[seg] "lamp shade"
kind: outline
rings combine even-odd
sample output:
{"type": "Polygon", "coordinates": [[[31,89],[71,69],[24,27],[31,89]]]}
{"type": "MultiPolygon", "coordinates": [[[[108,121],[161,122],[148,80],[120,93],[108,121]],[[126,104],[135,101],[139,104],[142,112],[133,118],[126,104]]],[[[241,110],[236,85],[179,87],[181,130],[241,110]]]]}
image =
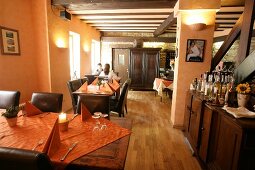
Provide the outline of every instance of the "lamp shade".
{"type": "Polygon", "coordinates": [[[188,26],[190,27],[190,28],[195,31],[199,31],[205,29],[206,28],[206,24],[204,23],[195,23],[188,26]]]}

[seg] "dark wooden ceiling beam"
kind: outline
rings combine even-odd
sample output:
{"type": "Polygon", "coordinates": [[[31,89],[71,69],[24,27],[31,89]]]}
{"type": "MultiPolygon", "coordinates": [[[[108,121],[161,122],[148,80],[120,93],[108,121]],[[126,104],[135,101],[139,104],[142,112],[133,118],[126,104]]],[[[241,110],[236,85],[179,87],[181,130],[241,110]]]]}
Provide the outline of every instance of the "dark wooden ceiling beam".
{"type": "Polygon", "coordinates": [[[240,15],[244,12],[240,11],[234,11],[236,12],[230,11],[221,11],[223,12],[218,12],[217,11],[216,16],[219,15],[239,15],[240,13],[240,15]]]}
{"type": "Polygon", "coordinates": [[[141,9],[160,8],[173,8],[178,0],[131,0],[93,0],[91,3],[91,0],[52,0],[52,5],[59,6],[64,6],[68,9],[73,10],[94,10],[105,9],[103,10],[110,9],[141,9]]]}
{"type": "Polygon", "coordinates": [[[148,42],[162,42],[171,43],[175,43],[176,39],[176,37],[114,37],[102,36],[101,39],[101,41],[106,42],[132,42],[136,39],[137,39],[148,42]]]}
{"type": "Polygon", "coordinates": [[[224,42],[220,48],[217,52],[212,60],[211,65],[211,71],[214,70],[214,69],[218,64],[227,52],[234,42],[238,37],[240,35],[242,23],[243,21],[243,14],[242,14],[232,29],[229,34],[226,38],[224,42]]]}
{"type": "Polygon", "coordinates": [[[240,39],[239,48],[238,52],[239,51],[238,59],[237,63],[239,64],[249,55],[251,39],[253,30],[253,27],[255,15],[255,1],[253,0],[246,0],[245,3],[245,7],[243,15],[244,19],[242,25],[240,39]]]}
{"type": "Polygon", "coordinates": [[[156,29],[154,33],[153,33],[155,37],[159,36],[160,35],[171,26],[175,24],[176,24],[177,20],[178,19],[174,17],[174,13],[171,13],[165,21],[156,29]]]}
{"type": "Polygon", "coordinates": [[[73,14],[73,15],[82,17],[83,16],[127,16],[125,15],[132,16],[147,15],[168,15],[172,12],[144,12],[142,13],[103,13],[87,14],[73,14]]]}

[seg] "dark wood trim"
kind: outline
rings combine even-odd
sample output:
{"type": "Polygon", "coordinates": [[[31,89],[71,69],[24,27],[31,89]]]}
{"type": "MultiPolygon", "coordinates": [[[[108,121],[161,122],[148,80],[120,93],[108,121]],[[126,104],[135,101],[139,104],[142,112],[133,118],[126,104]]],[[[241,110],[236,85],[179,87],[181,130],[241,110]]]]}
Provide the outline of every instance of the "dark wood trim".
{"type": "Polygon", "coordinates": [[[87,14],[73,14],[73,15],[82,17],[83,16],[124,16],[129,15],[133,16],[146,15],[169,15],[172,13],[170,12],[150,12],[144,13],[145,12],[141,13],[103,13],[87,14]]]}
{"type": "Polygon", "coordinates": [[[216,21],[215,24],[222,24],[226,25],[228,24],[231,25],[229,24],[233,25],[237,23],[235,22],[228,22],[220,21],[216,21]]]}
{"type": "Polygon", "coordinates": [[[240,37],[239,50],[238,60],[237,63],[239,64],[249,55],[251,40],[253,29],[254,20],[255,16],[255,1],[253,0],[246,0],[245,3],[245,7],[243,15],[244,19],[242,25],[240,37]]]}
{"type": "Polygon", "coordinates": [[[162,42],[171,43],[175,43],[176,39],[176,37],[169,37],[171,38],[167,37],[111,37],[103,36],[102,38],[101,36],[101,41],[104,42],[134,42],[135,39],[137,39],[148,42],[162,42]]]}
{"type": "Polygon", "coordinates": [[[118,20],[149,20],[147,21],[152,20],[165,20],[166,18],[167,17],[164,17],[160,18],[102,18],[88,19],[80,19],[83,21],[91,21],[104,20],[105,22],[109,21],[118,20]]]}
{"type": "Polygon", "coordinates": [[[148,0],[144,0],[140,1],[136,0],[130,0],[133,2],[131,2],[127,0],[126,1],[120,0],[93,0],[93,2],[90,1],[92,0],[74,0],[76,1],[70,0],[52,0],[52,5],[59,6],[64,6],[68,9],[73,10],[96,10],[105,9],[103,10],[110,9],[135,9],[133,8],[140,9],[149,9],[153,7],[154,8],[172,8],[176,5],[176,0],[148,0]]]}
{"type": "Polygon", "coordinates": [[[214,69],[218,64],[227,52],[234,42],[238,37],[240,35],[242,22],[243,22],[243,14],[242,14],[234,26],[229,34],[226,38],[224,42],[212,60],[211,65],[211,71],[214,70],[214,69]]]}
{"type": "Polygon", "coordinates": [[[223,17],[225,18],[216,17],[216,20],[238,20],[239,18],[238,17],[228,18],[223,17]]]}
{"type": "Polygon", "coordinates": [[[173,13],[171,14],[170,14],[166,20],[156,29],[154,33],[153,33],[155,37],[159,36],[160,34],[164,33],[164,31],[168,29],[168,28],[174,24],[178,23],[177,22],[177,18],[174,17],[174,13],[173,13]]]}
{"type": "Polygon", "coordinates": [[[225,12],[218,12],[217,11],[216,16],[219,15],[233,15],[240,14],[240,15],[244,12],[240,11],[233,12],[227,11],[223,11],[225,12]]]}

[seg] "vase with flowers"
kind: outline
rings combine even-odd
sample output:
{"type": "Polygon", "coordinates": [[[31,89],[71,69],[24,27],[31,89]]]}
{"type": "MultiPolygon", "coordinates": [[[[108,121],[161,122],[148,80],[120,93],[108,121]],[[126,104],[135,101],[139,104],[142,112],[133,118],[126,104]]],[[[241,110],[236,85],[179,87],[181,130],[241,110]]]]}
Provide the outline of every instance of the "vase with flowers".
{"type": "Polygon", "coordinates": [[[100,86],[102,85],[102,80],[100,80],[97,82],[98,90],[100,90],[100,86]]]}
{"type": "Polygon", "coordinates": [[[249,84],[250,83],[242,83],[244,84],[240,84],[236,87],[237,95],[238,106],[241,107],[245,107],[247,103],[249,100],[250,96],[251,88],[249,84]]]}
{"type": "Polygon", "coordinates": [[[21,108],[18,106],[14,107],[16,106],[10,106],[10,107],[6,109],[6,111],[2,113],[3,114],[1,115],[5,117],[7,122],[10,127],[16,126],[17,122],[17,117],[18,113],[21,108]]]}

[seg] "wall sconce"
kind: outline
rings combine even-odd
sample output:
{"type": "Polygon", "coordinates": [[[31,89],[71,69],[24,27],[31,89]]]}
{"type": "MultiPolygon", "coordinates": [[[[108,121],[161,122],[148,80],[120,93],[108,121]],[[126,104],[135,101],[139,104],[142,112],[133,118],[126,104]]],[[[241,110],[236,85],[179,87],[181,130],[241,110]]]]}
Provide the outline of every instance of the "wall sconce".
{"type": "Polygon", "coordinates": [[[56,46],[59,48],[67,48],[65,46],[65,42],[62,38],[58,38],[56,41],[56,46]]]}
{"type": "Polygon", "coordinates": [[[189,24],[190,29],[194,30],[195,31],[200,31],[206,28],[206,24],[204,23],[195,23],[190,25],[189,24]]]}

